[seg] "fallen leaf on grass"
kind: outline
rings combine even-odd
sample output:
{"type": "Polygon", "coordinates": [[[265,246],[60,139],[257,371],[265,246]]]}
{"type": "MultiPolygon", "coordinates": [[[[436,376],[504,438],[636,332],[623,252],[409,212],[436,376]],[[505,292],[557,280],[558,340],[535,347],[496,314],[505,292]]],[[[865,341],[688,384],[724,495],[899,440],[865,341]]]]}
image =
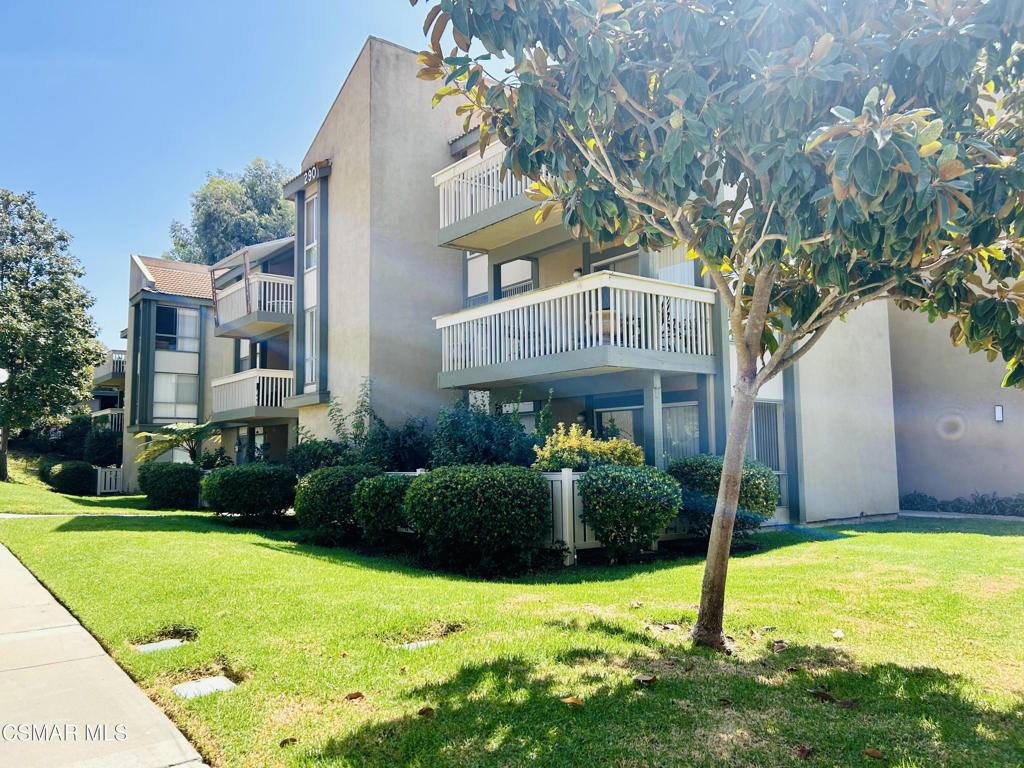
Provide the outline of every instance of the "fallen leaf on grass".
{"type": "Polygon", "coordinates": [[[797,752],[797,756],[801,759],[807,760],[813,752],[813,748],[807,745],[803,745],[799,747],[797,752]]]}
{"type": "Polygon", "coordinates": [[[777,639],[772,641],[772,648],[775,653],[780,653],[788,649],[788,644],[785,640],[777,639]]]}
{"type": "Polygon", "coordinates": [[[817,698],[823,701],[830,702],[835,702],[837,701],[835,697],[826,691],[818,689],[808,689],[808,693],[817,698]]]}
{"type": "Polygon", "coordinates": [[[272,675],[274,679],[278,679],[279,677],[279,673],[276,671],[275,670],[272,674],[272,675]]]}
{"type": "Polygon", "coordinates": [[[804,668],[797,666],[790,666],[785,669],[786,672],[792,674],[802,670],[804,668]]]}
{"type": "Polygon", "coordinates": [[[833,639],[837,640],[841,640],[845,637],[843,630],[836,628],[832,628],[832,633],[833,639]]]}
{"type": "Polygon", "coordinates": [[[683,671],[685,672],[689,672],[693,670],[695,667],[695,663],[691,663],[685,667],[683,671]]]}
{"type": "Polygon", "coordinates": [[[279,743],[279,747],[284,747],[296,744],[298,740],[294,737],[289,737],[284,739],[279,743]]]}
{"type": "Polygon", "coordinates": [[[364,698],[364,694],[359,691],[354,691],[347,694],[345,698],[348,700],[358,700],[364,698]]]}
{"type": "Polygon", "coordinates": [[[761,636],[759,632],[753,628],[749,628],[749,637],[752,642],[756,642],[760,640],[761,636]]]}
{"type": "Polygon", "coordinates": [[[836,702],[839,707],[848,709],[857,708],[858,704],[857,700],[844,700],[836,702]]]}
{"type": "Polygon", "coordinates": [[[776,630],[778,628],[775,626],[763,626],[762,629],[763,632],[772,632],[776,630]]]}
{"type": "Polygon", "coordinates": [[[400,671],[400,674],[406,674],[407,672],[407,666],[402,666],[399,671],[400,671]]]}
{"type": "Polygon", "coordinates": [[[634,600],[630,602],[630,609],[636,609],[641,607],[644,605],[643,601],[638,600],[634,600]]]}
{"type": "Polygon", "coordinates": [[[568,705],[578,707],[584,707],[584,702],[578,698],[573,696],[569,696],[561,699],[562,702],[568,705]]]}
{"type": "Polygon", "coordinates": [[[421,717],[426,718],[432,718],[435,713],[435,709],[429,706],[425,706],[418,710],[417,714],[421,717]]]}
{"type": "Polygon", "coordinates": [[[729,699],[721,696],[718,700],[723,706],[728,707],[733,707],[733,701],[729,699]]]}
{"type": "Polygon", "coordinates": [[[884,759],[883,753],[878,750],[874,748],[869,747],[864,749],[864,754],[874,759],[880,760],[884,759]]]}
{"type": "Polygon", "coordinates": [[[650,685],[657,681],[657,677],[649,675],[643,674],[637,674],[632,677],[633,681],[638,683],[642,685],[650,685]]]}

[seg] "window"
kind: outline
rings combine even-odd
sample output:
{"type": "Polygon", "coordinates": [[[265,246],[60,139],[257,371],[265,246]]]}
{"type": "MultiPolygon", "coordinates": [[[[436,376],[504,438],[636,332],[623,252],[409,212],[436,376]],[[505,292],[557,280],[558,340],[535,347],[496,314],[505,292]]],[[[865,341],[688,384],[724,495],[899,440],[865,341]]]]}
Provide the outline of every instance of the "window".
{"type": "Polygon", "coordinates": [[[305,200],[304,223],[304,270],[314,269],[318,263],[318,239],[319,208],[318,199],[315,195],[305,200]]]}
{"type": "Polygon", "coordinates": [[[596,413],[598,437],[605,439],[612,437],[618,437],[640,445],[640,429],[642,421],[642,409],[630,408],[620,408],[618,409],[598,409],[596,413]]]}
{"type": "Polygon", "coordinates": [[[670,248],[666,248],[657,253],[657,273],[658,279],[673,283],[685,285],[697,285],[697,277],[698,273],[695,268],[699,261],[687,258],[687,247],[680,245],[670,248]]]}
{"type": "Polygon", "coordinates": [[[782,449],[781,428],[783,421],[781,417],[782,404],[774,402],[756,402],[748,439],[747,458],[763,463],[777,473],[784,471],[784,454],[782,449]]]}
{"type": "Polygon", "coordinates": [[[684,403],[680,404],[667,405],[663,407],[663,451],[668,460],[690,456],[700,453],[700,437],[698,403],[684,403]]]}
{"type": "Polygon", "coordinates": [[[154,376],[153,403],[153,418],[155,423],[166,423],[180,421],[195,421],[198,417],[198,376],[190,374],[165,373],[157,372],[154,376]]]}
{"type": "Polygon", "coordinates": [[[596,261],[591,265],[591,272],[597,272],[606,270],[624,274],[635,275],[639,275],[639,259],[638,252],[634,252],[623,254],[613,257],[596,261]]]}
{"type": "Polygon", "coordinates": [[[484,253],[466,252],[466,293],[464,303],[465,307],[470,307],[487,302],[488,280],[487,270],[488,266],[488,256],[484,253]]]}
{"type": "Polygon", "coordinates": [[[310,309],[305,311],[305,354],[304,358],[305,380],[305,384],[311,384],[317,382],[317,344],[316,309],[310,309]]]}
{"type": "Polygon", "coordinates": [[[246,339],[236,339],[237,351],[234,372],[242,372],[253,368],[251,354],[252,349],[250,340],[246,339]]]}
{"type": "Polygon", "coordinates": [[[533,276],[535,263],[533,259],[522,258],[502,263],[498,268],[498,278],[501,299],[534,290],[533,276]]]}
{"type": "Polygon", "coordinates": [[[157,350],[199,352],[199,310],[165,306],[156,306],[156,328],[155,341],[157,350]]]}

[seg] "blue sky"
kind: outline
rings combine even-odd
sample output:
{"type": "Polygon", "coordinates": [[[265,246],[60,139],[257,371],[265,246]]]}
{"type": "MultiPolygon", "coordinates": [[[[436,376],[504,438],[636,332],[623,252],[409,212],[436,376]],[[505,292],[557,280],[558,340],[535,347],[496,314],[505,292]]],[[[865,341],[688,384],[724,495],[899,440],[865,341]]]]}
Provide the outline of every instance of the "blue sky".
{"type": "Polygon", "coordinates": [[[119,332],[127,323],[128,254],[158,256],[170,247],[168,228],[172,219],[189,221],[189,197],[211,170],[239,171],[257,155],[295,170],[367,36],[375,35],[418,50],[426,46],[421,32],[424,7],[411,8],[407,0],[301,0],[285,3],[225,1],[155,3],[57,2],[34,0],[30,2],[0,2],[0,187],[36,192],[38,206],[73,236],[72,249],[87,271],[83,282],[97,300],[93,310],[106,345],[120,348],[119,332]]]}

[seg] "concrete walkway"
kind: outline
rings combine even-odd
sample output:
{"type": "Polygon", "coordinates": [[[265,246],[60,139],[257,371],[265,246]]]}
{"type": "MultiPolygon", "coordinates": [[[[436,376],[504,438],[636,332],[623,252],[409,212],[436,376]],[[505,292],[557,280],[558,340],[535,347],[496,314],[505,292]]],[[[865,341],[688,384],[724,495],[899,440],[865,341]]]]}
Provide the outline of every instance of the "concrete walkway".
{"type": "Polygon", "coordinates": [[[28,768],[199,768],[203,765],[199,753],[82,626],[4,546],[0,545],[0,766],[28,768]]]}

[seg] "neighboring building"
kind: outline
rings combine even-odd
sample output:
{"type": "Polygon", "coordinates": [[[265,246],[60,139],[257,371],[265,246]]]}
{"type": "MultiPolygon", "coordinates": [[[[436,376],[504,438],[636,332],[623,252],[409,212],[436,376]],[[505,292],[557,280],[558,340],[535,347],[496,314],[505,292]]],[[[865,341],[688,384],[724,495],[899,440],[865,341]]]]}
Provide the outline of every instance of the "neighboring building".
{"type": "MultiPolygon", "coordinates": [[[[430,109],[436,83],[418,80],[416,52],[370,37],[284,194],[295,203],[297,236],[244,248],[210,268],[132,256],[132,308],[128,331],[125,466],[136,453],[129,433],[171,421],[214,420],[224,424],[222,443],[237,462],[260,452],[281,461],[300,427],[318,437],[335,437],[327,415],[331,401],[350,411],[365,380],[371,380],[373,408],[391,425],[411,415],[432,418],[457,396],[494,404],[518,402],[527,424],[551,393],[555,421],[584,423],[599,436],[615,432],[643,446],[648,462],[662,466],[675,457],[723,451],[735,365],[721,303],[680,248],[654,253],[619,245],[597,249],[571,238],[556,215],[538,225],[522,182],[501,175],[502,146],[491,146],[481,158],[475,134],[463,135],[453,109],[430,109]]],[[[1006,421],[1024,414],[1021,392],[998,390],[998,366],[951,348],[944,330],[879,303],[861,308],[833,327],[813,352],[761,390],[747,453],[776,471],[782,496],[779,520],[809,521],[893,513],[901,491],[921,490],[945,497],[978,491],[1017,492],[1009,466],[1020,466],[1024,451],[1007,427],[984,417],[1002,403],[1006,421]]],[[[126,487],[134,487],[134,469],[126,471],[126,487]]]]}
{"type": "Polygon", "coordinates": [[[107,350],[104,360],[95,367],[92,396],[89,407],[95,427],[103,425],[120,434],[124,428],[124,398],[127,350],[107,350]]]}

